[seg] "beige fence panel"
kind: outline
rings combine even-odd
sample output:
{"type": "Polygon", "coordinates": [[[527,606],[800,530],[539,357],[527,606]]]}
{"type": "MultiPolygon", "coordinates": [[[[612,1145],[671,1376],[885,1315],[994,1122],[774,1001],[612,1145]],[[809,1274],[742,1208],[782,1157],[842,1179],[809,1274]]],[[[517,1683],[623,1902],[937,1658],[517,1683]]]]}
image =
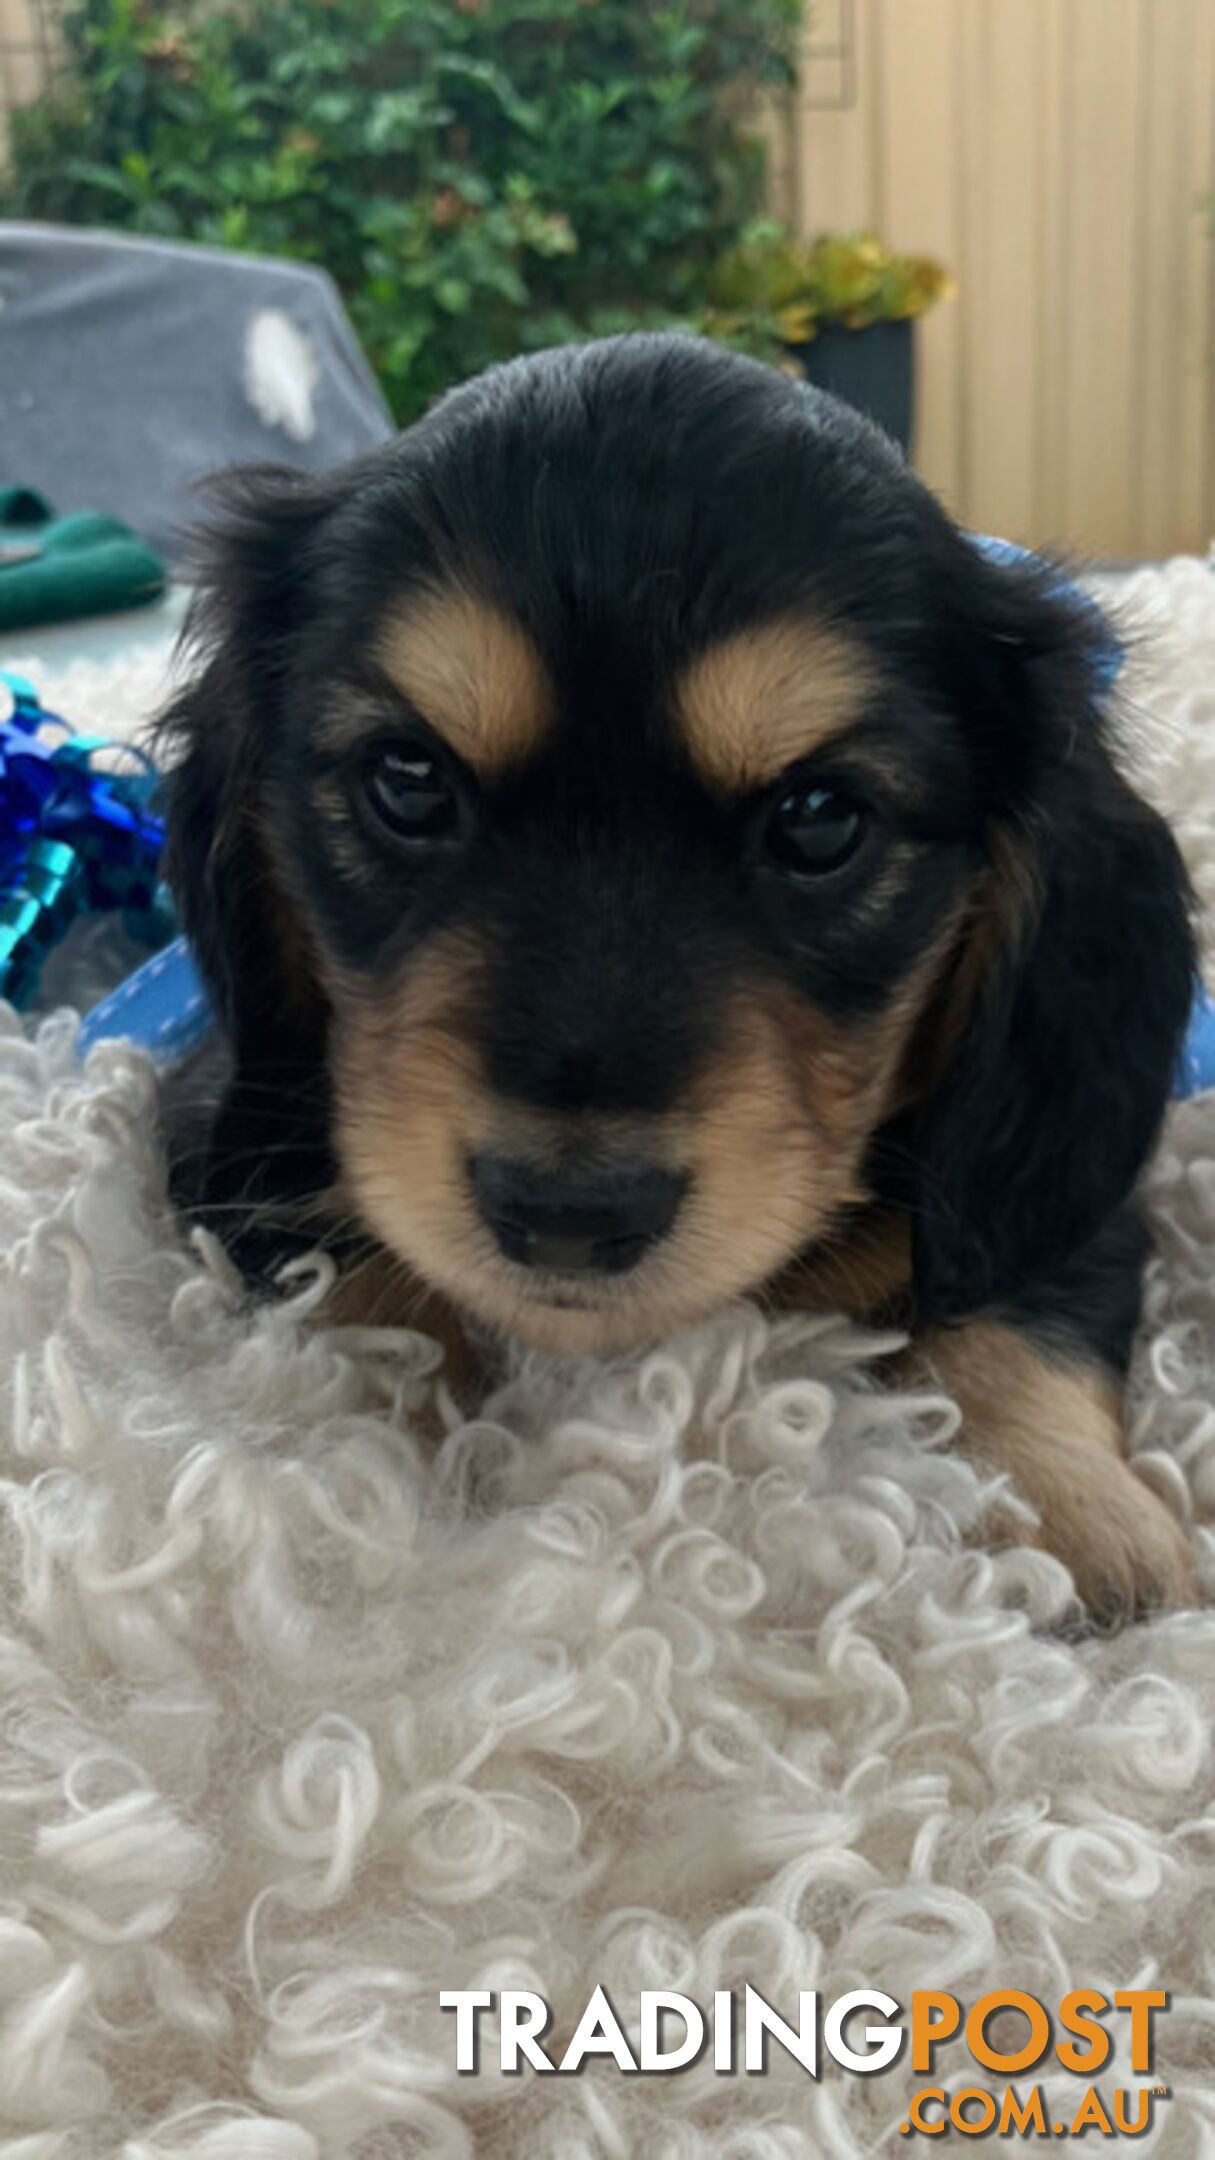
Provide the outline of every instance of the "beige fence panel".
{"type": "Polygon", "coordinates": [[[1215,0],[819,0],[809,34],[810,55],[791,130],[780,200],[805,232],[871,226],[895,244],[939,254],[958,277],[959,296],[920,325],[916,463],[957,512],[975,526],[1114,558],[1205,547],[1215,529],[1215,384],[1210,195],[1215,185],[1215,0]]]}
{"type": "Polygon", "coordinates": [[[0,0],[0,160],[4,157],[7,138],[7,116],[17,106],[34,97],[47,84],[52,70],[53,32],[45,5],[38,0],[0,0]]]}

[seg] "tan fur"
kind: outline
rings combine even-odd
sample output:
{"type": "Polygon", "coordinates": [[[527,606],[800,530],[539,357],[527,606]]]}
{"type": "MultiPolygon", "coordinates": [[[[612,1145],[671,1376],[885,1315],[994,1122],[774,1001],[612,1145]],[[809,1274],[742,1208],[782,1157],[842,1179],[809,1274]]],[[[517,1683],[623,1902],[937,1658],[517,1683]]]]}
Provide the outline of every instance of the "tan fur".
{"type": "MultiPolygon", "coordinates": [[[[944,1075],[994,962],[1007,919],[1001,886],[994,871],[984,871],[974,891],[941,928],[928,954],[900,989],[880,1024],[880,1039],[888,1062],[881,1065],[874,1126],[928,1098],[944,1075]]],[[[838,1309],[861,1321],[896,1316],[912,1286],[911,1233],[908,1217],[895,1208],[861,1205],[848,1209],[814,1250],[798,1257],[770,1288],[770,1300],[783,1310],[838,1309]]],[[[858,1059],[878,1045],[863,1036],[856,1043],[858,1059]]],[[[837,1074],[847,1085],[847,1060],[837,1074]]]]}
{"type": "Polygon", "coordinates": [[[1040,902],[1035,860],[1028,842],[993,828],[988,837],[988,862],[976,878],[968,896],[935,948],[938,958],[933,981],[908,1041],[906,1058],[895,1094],[894,1108],[928,1102],[945,1079],[981,1001],[994,985],[1003,960],[1030,934],[1040,902]]]}
{"type": "Polygon", "coordinates": [[[850,1213],[815,1250],[797,1258],[776,1280],[769,1296],[779,1310],[808,1312],[840,1310],[858,1321],[875,1323],[896,1318],[911,1286],[911,1225],[906,1214],[889,1207],[869,1206],[850,1213]]]}
{"type": "MultiPolygon", "coordinates": [[[[376,1247],[341,1272],[324,1303],[323,1317],[326,1327],[354,1327],[409,1326],[438,1344],[443,1353],[442,1374],[448,1390],[465,1415],[473,1416],[488,1377],[487,1362],[470,1338],[465,1317],[451,1300],[441,1296],[386,1247],[376,1247]]],[[[340,1187],[326,1197],[331,1214],[340,1211],[343,1197],[340,1187]]]]}
{"type": "Polygon", "coordinates": [[[358,749],[371,735],[383,733],[385,717],[383,697],[344,684],[338,689],[325,691],[317,716],[316,733],[318,747],[333,757],[341,758],[358,749]]]}
{"type": "Polygon", "coordinates": [[[694,760],[706,780],[731,792],[743,792],[772,783],[784,769],[853,725],[878,686],[873,656],[852,635],[820,619],[798,615],[750,627],[712,646],[687,669],[676,691],[677,721],[694,760]]]}
{"type": "Polygon", "coordinates": [[[407,966],[395,992],[370,992],[332,973],[338,1153],[352,1206],[410,1269],[481,1320],[541,1347],[592,1353],[660,1337],[720,1302],[764,1283],[864,1197],[859,1175],[869,1133],[880,1120],[918,1002],[909,985],[886,1013],[860,1026],[841,1027],[781,987],[739,992],[720,1047],[678,1114],[657,1117],[555,1116],[504,1103],[488,1088],[474,1040],[486,962],[467,938],[441,937],[407,966]],[[687,1171],[690,1185],[671,1233],[626,1276],[546,1286],[505,1260],[475,1208],[467,1168],[469,1157],[486,1150],[551,1167],[575,1158],[581,1169],[640,1159],[687,1171]]]}
{"type": "Polygon", "coordinates": [[[376,656],[397,690],[473,770],[487,778],[525,759],[537,749],[553,719],[553,689],[538,652],[522,627],[490,602],[458,584],[407,593],[381,628],[376,656]]]}
{"type": "MultiPolygon", "coordinates": [[[[921,1337],[901,1377],[922,1373],[925,1365],[956,1399],[963,1413],[962,1446],[977,1462],[1009,1475],[1017,1492],[1032,1505],[1039,1519],[1036,1531],[1008,1514],[997,1518],[995,1530],[1013,1542],[1038,1544],[1069,1565],[1084,1603],[1095,1613],[1109,1615],[1191,1602],[1195,1592],[1187,1541],[1175,1519],[1125,1462],[1120,1390],[1110,1375],[1060,1351],[1048,1353],[1014,1330],[988,1319],[921,1337]]],[[[983,1542],[992,1541],[991,1519],[982,1525],[983,1542]]]]}
{"type": "MultiPolygon", "coordinates": [[[[330,862],[347,881],[368,890],[373,890],[382,872],[381,865],[368,848],[365,839],[352,815],[347,789],[336,779],[324,779],[314,784],[312,795],[313,806],[324,829],[326,853],[330,862]]],[[[307,895],[303,905],[307,910],[307,895]]]]}

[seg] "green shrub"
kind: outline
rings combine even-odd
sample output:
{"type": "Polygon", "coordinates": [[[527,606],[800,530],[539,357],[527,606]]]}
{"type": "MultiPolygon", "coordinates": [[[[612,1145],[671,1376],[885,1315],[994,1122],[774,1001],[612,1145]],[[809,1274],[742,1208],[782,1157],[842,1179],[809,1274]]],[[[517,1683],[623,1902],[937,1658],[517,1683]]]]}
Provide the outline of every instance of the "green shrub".
{"type": "Polygon", "coordinates": [[[373,0],[251,0],[217,9],[209,0],[77,0],[62,17],[69,64],[58,86],[15,117],[10,171],[0,186],[0,214],[93,224],[307,259],[333,274],[398,418],[407,422],[445,385],[519,349],[629,325],[695,318],[709,265],[744,231],[762,192],[762,150],[740,134],[735,116],[752,84],[789,81],[800,0],[373,0]]]}
{"type": "Polygon", "coordinates": [[[819,329],[832,325],[859,330],[878,322],[914,318],[954,292],[951,278],[934,258],[896,254],[873,234],[826,235],[811,242],[801,242],[776,223],[756,221],[710,270],[706,282],[707,305],[701,320],[710,333],[768,357],[811,341],[819,329]]]}

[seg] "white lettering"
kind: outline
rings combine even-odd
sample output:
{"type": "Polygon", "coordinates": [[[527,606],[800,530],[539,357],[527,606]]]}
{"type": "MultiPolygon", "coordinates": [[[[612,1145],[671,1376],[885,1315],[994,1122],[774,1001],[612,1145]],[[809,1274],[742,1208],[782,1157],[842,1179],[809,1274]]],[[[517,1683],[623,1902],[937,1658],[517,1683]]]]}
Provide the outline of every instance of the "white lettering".
{"type": "Polygon", "coordinates": [[[719,1990],[714,1993],[713,2009],[714,2029],[714,2072],[731,2072],[733,2068],[733,2023],[734,2001],[732,1991],[719,1990]]]}
{"type": "Polygon", "coordinates": [[[817,2076],[817,2044],[815,2028],[817,1997],[815,1991],[802,1991],[799,1996],[799,2030],[795,2030],[781,2018],[749,1983],[745,1991],[745,2068],[747,2072],[763,2072],[765,2068],[765,2030],[771,2033],[802,2065],[813,2076],[817,2076]]]}
{"type": "Polygon", "coordinates": [[[553,2071],[556,2067],[539,2044],[539,2038],[546,2028],[551,2014],[542,1997],[532,1992],[503,1990],[500,2000],[500,2067],[505,2072],[516,2072],[519,2067],[518,2057],[521,2049],[532,2068],[542,2071],[553,2071]],[[528,2022],[520,2022],[525,2014],[528,2022]]]}
{"type": "Polygon", "coordinates": [[[439,2001],[441,2009],[456,2011],[456,2072],[470,2072],[476,2070],[476,2012],[492,2005],[492,1992],[484,1990],[451,1990],[440,1992],[439,2001]]]}
{"type": "Polygon", "coordinates": [[[586,2054],[613,2054],[619,2068],[626,2071],[636,2071],[638,2066],[631,2053],[625,2036],[601,1986],[597,1986],[586,2007],[559,2067],[562,2072],[578,2070],[586,2054]]]}
{"type": "Polygon", "coordinates": [[[644,2071],[675,2071],[694,2060],[703,2044],[705,2029],[703,2015],[696,2004],[682,1994],[659,1991],[641,1991],[641,2047],[640,2068],[644,2071]],[[686,2029],[684,2037],[674,2049],[664,2052],[660,2049],[661,2015],[664,2010],[677,2014],[683,2021],[686,2029]]]}
{"type": "Polygon", "coordinates": [[[865,2074],[885,2069],[896,2058],[902,2045],[903,2031],[901,2026],[869,2026],[865,2027],[866,2053],[861,2053],[845,2043],[842,2036],[844,2023],[853,2010],[864,2008],[877,2009],[888,2018],[899,2009],[899,2003],[893,1998],[880,1992],[854,1991],[837,1998],[824,2020],[823,2035],[825,2047],[836,2062],[846,2069],[865,2074]]]}

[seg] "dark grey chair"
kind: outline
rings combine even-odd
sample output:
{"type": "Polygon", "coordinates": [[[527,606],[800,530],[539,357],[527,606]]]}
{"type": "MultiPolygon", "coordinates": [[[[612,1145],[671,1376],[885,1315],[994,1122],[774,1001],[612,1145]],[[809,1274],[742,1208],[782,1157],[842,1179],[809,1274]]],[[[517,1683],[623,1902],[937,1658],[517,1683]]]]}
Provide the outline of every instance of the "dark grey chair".
{"type": "Polygon", "coordinates": [[[311,266],[74,228],[0,222],[0,483],[33,486],[61,513],[87,508],[118,515],[173,560],[182,527],[199,514],[193,486],[201,475],[233,462],[270,460],[316,471],[382,442],[394,425],[329,277],[311,266]]]}

